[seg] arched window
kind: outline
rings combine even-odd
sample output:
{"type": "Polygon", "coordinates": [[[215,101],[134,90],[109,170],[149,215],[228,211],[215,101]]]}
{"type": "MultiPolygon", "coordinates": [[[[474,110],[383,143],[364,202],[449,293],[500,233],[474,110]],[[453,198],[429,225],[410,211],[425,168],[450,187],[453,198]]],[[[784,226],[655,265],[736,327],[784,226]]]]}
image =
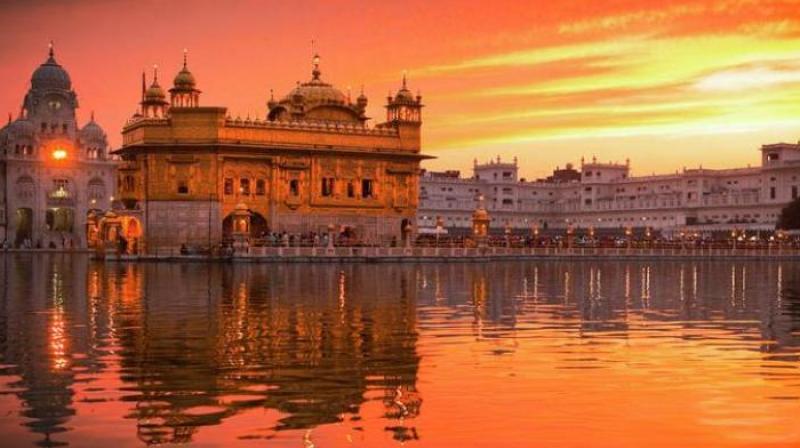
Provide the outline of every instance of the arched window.
{"type": "Polygon", "coordinates": [[[93,204],[98,201],[100,201],[106,197],[105,187],[104,182],[98,178],[94,178],[89,181],[87,188],[87,194],[89,202],[93,204]]]}

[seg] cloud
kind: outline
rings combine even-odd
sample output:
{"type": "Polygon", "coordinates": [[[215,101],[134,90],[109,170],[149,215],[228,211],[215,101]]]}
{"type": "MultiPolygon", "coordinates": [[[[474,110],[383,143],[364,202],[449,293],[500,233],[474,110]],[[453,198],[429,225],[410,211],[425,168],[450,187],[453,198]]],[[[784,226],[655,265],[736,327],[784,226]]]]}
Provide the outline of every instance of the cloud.
{"type": "Polygon", "coordinates": [[[765,66],[745,67],[722,71],[708,75],[698,80],[693,87],[698,90],[711,92],[718,91],[738,91],[756,89],[766,89],[786,84],[800,83],[800,66],[794,67],[777,67],[766,65],[765,66]]]}

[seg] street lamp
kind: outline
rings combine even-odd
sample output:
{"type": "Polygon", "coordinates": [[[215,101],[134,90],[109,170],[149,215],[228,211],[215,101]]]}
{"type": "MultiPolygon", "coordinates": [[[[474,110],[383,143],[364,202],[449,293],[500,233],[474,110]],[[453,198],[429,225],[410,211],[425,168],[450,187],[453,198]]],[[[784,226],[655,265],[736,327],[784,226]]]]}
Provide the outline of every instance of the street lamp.
{"type": "Polygon", "coordinates": [[[444,225],[443,220],[441,216],[437,216],[436,219],[436,246],[439,247],[440,233],[441,235],[444,225]]]}
{"type": "Polygon", "coordinates": [[[566,233],[567,239],[567,248],[571,248],[572,244],[572,236],[574,232],[574,230],[573,226],[570,222],[567,227],[566,233]]]}
{"type": "Polygon", "coordinates": [[[633,232],[631,227],[627,226],[625,229],[625,234],[627,242],[627,248],[630,249],[631,247],[632,241],[632,234],[633,232]]]}

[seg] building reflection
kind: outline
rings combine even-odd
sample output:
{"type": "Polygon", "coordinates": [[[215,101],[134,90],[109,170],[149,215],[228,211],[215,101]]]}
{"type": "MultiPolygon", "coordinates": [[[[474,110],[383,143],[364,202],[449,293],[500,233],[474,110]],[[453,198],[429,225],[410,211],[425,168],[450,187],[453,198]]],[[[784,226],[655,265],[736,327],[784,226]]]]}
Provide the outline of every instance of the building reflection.
{"type": "MultiPolygon", "coordinates": [[[[594,338],[631,338],[645,326],[662,323],[688,342],[711,329],[753,344],[747,346],[765,359],[796,363],[800,349],[800,274],[794,263],[699,261],[468,263],[406,265],[348,265],[100,264],[78,257],[9,255],[2,259],[2,299],[0,306],[0,375],[21,403],[21,420],[37,438],[38,446],[64,445],[76,418],[94,408],[86,384],[99,377],[112,378],[131,425],[131,434],[148,444],[193,442],[204,426],[224,424],[235,416],[254,409],[273,409],[276,416],[260,436],[268,438],[283,430],[305,432],[327,424],[345,424],[359,429],[365,416],[384,420],[380,426],[399,442],[425,438],[424,431],[416,426],[423,402],[418,386],[420,332],[439,331],[441,336],[456,336],[454,322],[464,321],[467,334],[489,344],[494,355],[516,354],[518,339],[537,331],[557,332],[587,343],[594,338]]],[[[766,367],[759,371],[768,378],[780,378],[780,371],[766,367]]]]}
{"type": "Polygon", "coordinates": [[[143,303],[139,313],[126,313],[118,319],[123,350],[122,363],[126,381],[134,383],[136,393],[125,398],[136,404],[131,416],[137,420],[139,437],[146,443],[180,443],[189,441],[198,427],[216,424],[245,409],[263,407],[279,410],[282,416],[273,430],[311,428],[357,416],[369,391],[379,391],[389,419],[405,423],[390,426],[397,439],[412,438],[416,430],[407,426],[419,412],[420,401],[415,385],[419,359],[416,354],[415,301],[411,269],[399,267],[377,275],[364,268],[346,267],[339,270],[313,266],[257,266],[253,267],[154,265],[144,271],[145,282],[129,281],[146,285],[139,295],[143,303]],[[174,278],[181,278],[185,289],[177,296],[164,294],[174,290],[174,278]]]}

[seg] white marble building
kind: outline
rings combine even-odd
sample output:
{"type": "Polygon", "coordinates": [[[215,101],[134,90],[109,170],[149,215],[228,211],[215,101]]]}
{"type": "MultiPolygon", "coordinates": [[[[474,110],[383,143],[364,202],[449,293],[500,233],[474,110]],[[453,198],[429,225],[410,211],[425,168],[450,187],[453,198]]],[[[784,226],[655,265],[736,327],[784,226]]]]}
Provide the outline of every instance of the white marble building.
{"type": "Polygon", "coordinates": [[[437,216],[450,232],[461,233],[468,232],[471,225],[471,215],[481,194],[492,217],[492,231],[502,231],[508,225],[517,232],[529,232],[535,225],[542,229],[562,229],[567,227],[605,229],[648,228],[665,231],[689,229],[700,231],[739,229],[772,230],[784,206],[798,195],[800,187],[800,144],[779,144],[763,145],[761,166],[732,169],[685,169],[677,173],[646,176],[631,176],[630,163],[606,163],[582,161],[578,170],[569,165],[546,179],[528,181],[518,178],[517,159],[510,163],[497,159],[481,164],[475,161],[473,177],[463,179],[458,172],[427,172],[422,176],[417,224],[421,231],[435,229],[437,216]]]}
{"type": "Polygon", "coordinates": [[[116,162],[109,156],[106,134],[93,118],[79,129],[76,116],[78,102],[68,72],[56,62],[51,44],[48,59],[34,71],[18,117],[13,121],[10,114],[8,123],[0,129],[0,240],[16,247],[86,247],[85,225],[88,212],[93,209],[108,210],[114,193],[116,162]]]}

